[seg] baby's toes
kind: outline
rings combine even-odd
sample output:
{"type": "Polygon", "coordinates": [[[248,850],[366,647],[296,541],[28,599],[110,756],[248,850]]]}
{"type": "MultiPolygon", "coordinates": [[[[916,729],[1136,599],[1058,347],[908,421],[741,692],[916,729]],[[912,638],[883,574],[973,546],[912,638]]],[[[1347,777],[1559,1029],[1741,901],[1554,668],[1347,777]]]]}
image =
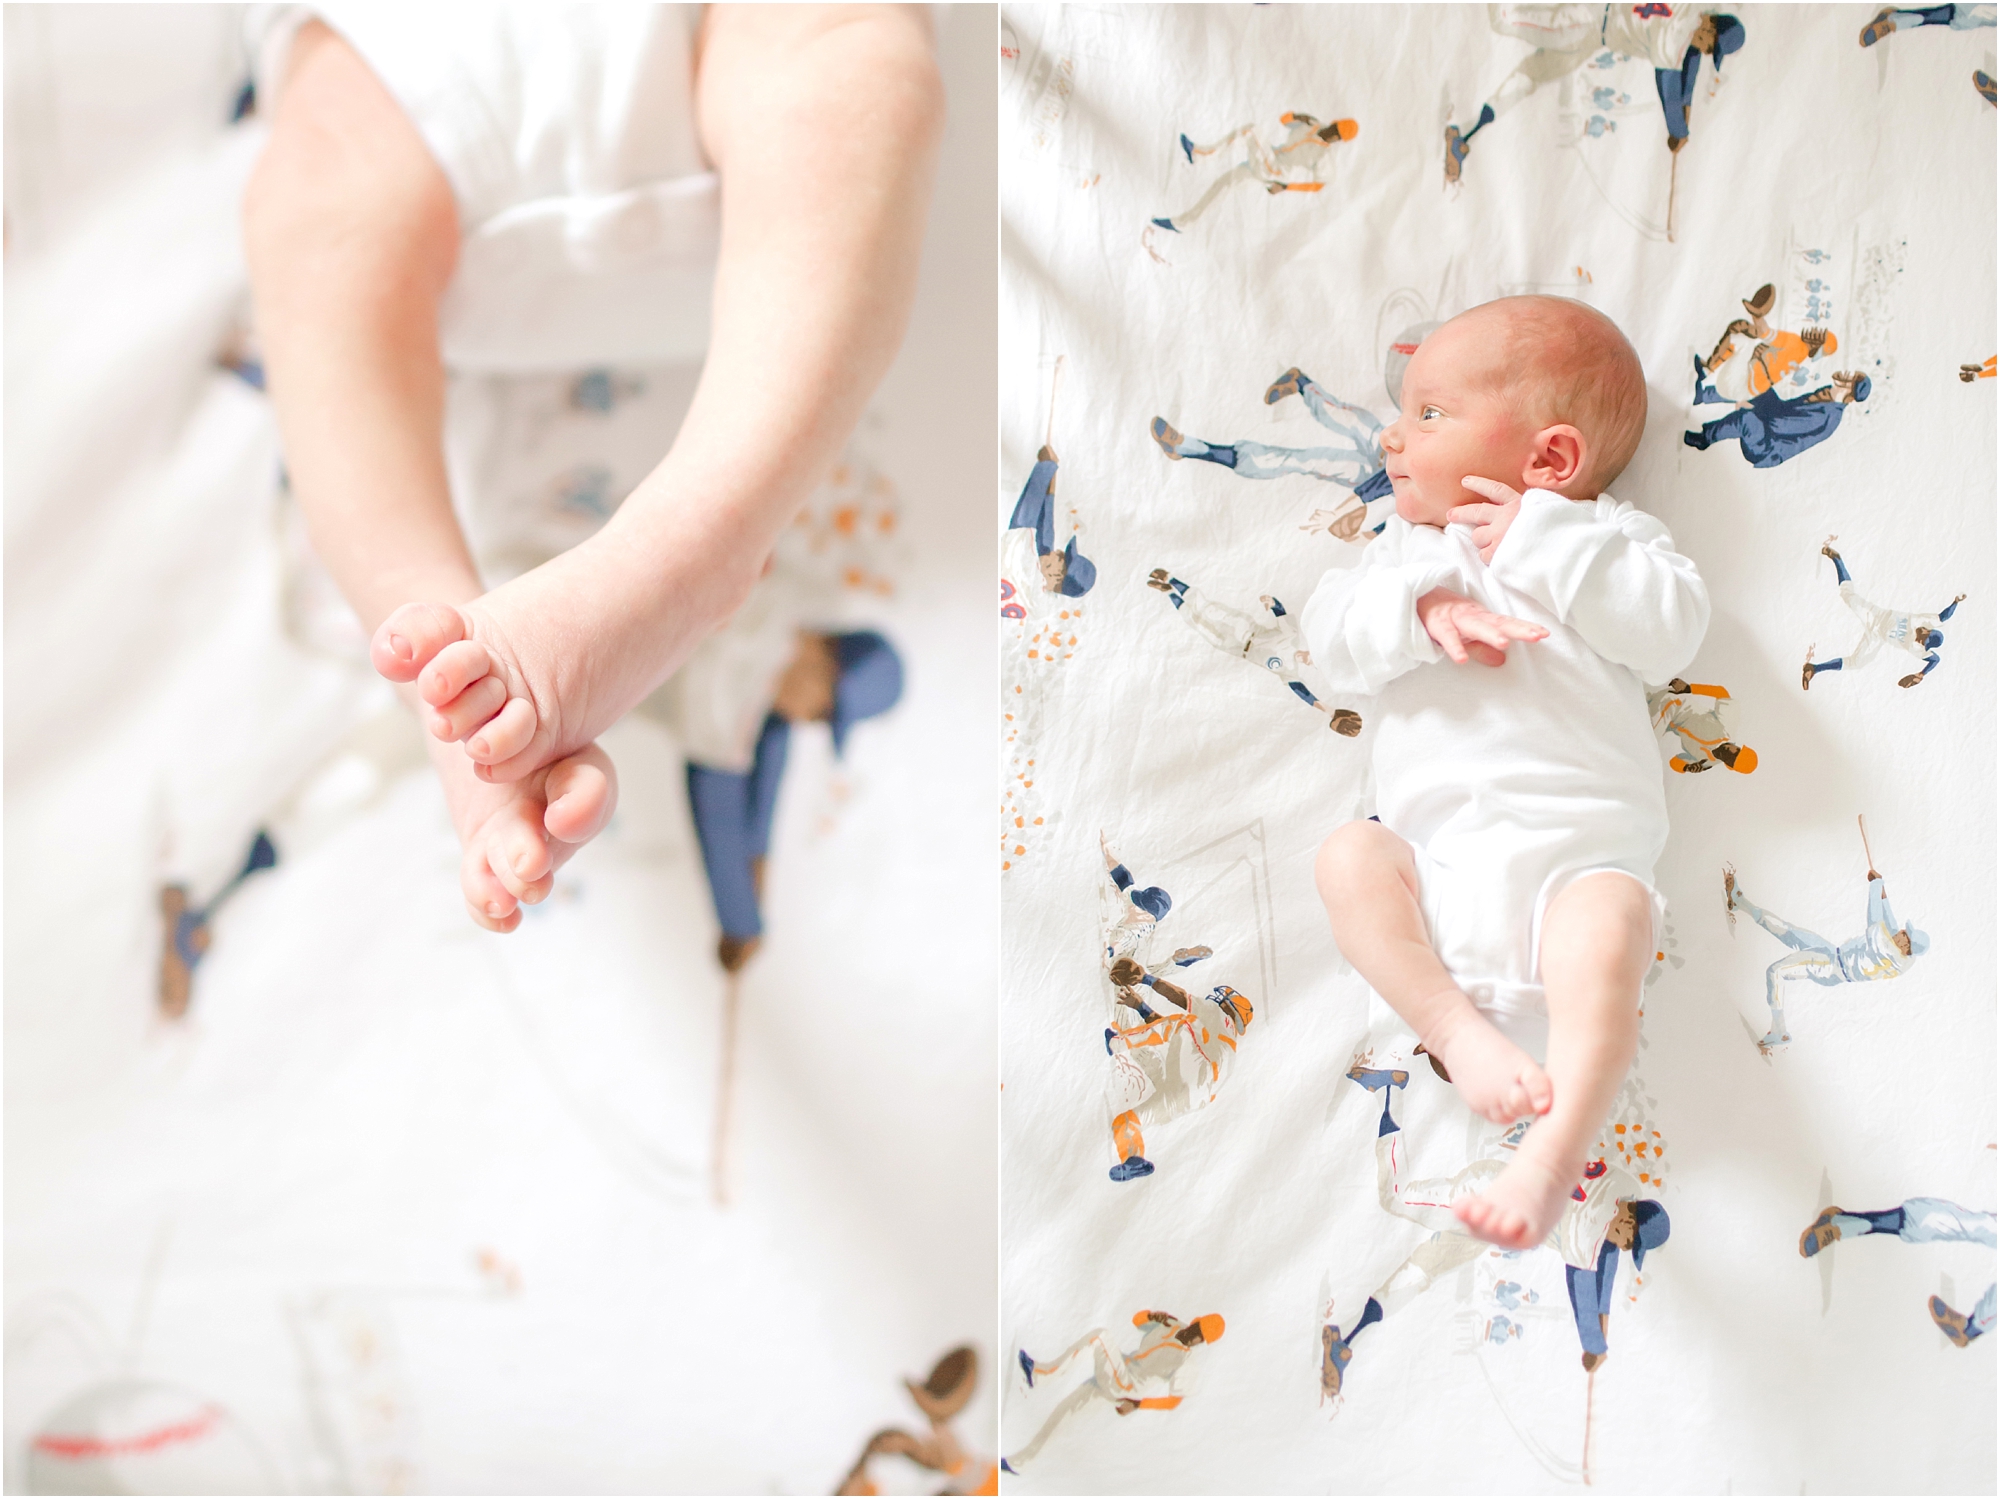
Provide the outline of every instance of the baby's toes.
{"type": "Polygon", "coordinates": [[[544,809],[539,801],[523,797],[515,800],[493,816],[482,830],[488,865],[496,879],[516,899],[524,904],[535,904],[546,896],[552,883],[554,860],[540,822],[544,809]]]}
{"type": "Polygon", "coordinates": [[[443,707],[492,672],[492,661],[484,645],[474,640],[461,640],[443,646],[422,670],[417,680],[418,692],[423,701],[434,707],[443,707]]]}
{"type": "Polygon", "coordinates": [[[1526,1100],[1533,1113],[1539,1116],[1548,1113],[1553,1104],[1553,1086],[1546,1074],[1541,1068],[1531,1063],[1523,1073],[1520,1080],[1525,1089],[1526,1100]]]}
{"type": "Polygon", "coordinates": [[[501,711],[507,700],[505,684],[496,676],[484,676],[444,705],[429,710],[428,721],[431,733],[441,741],[452,742],[463,740],[488,723],[501,711]]]}
{"type": "MultiPolygon", "coordinates": [[[[507,700],[496,716],[466,742],[466,751],[475,762],[484,767],[496,767],[519,756],[532,740],[539,721],[533,704],[525,698],[515,697],[507,700]]],[[[521,779],[520,775],[496,775],[484,779],[507,781],[521,779]]],[[[528,766],[520,774],[525,774],[536,767],[528,766]]]]}
{"type": "Polygon", "coordinates": [[[547,808],[542,824],[550,836],[565,844],[574,845],[586,842],[600,831],[615,807],[617,794],[616,772],[607,755],[594,744],[578,754],[567,758],[552,767],[544,784],[547,808]]]}
{"type": "Polygon", "coordinates": [[[414,681],[425,666],[447,645],[465,639],[469,632],[462,615],[449,605],[408,604],[394,611],[375,633],[371,642],[371,661],[378,673],[394,682],[414,681]]]}
{"type": "Polygon", "coordinates": [[[489,864],[486,841],[477,837],[465,850],[461,865],[461,885],[469,911],[476,923],[488,930],[501,933],[510,932],[521,922],[519,902],[494,874],[489,864]]]}

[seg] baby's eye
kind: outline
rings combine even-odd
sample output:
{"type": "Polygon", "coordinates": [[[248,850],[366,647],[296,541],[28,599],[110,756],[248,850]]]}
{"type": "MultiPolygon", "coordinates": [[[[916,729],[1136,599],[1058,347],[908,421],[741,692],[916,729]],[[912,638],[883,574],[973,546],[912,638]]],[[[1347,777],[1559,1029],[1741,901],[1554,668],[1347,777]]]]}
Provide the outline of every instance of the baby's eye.
{"type": "Polygon", "coordinates": [[[1424,405],[1420,411],[1420,420],[1427,420],[1433,417],[1442,415],[1441,410],[1433,405],[1424,405]]]}

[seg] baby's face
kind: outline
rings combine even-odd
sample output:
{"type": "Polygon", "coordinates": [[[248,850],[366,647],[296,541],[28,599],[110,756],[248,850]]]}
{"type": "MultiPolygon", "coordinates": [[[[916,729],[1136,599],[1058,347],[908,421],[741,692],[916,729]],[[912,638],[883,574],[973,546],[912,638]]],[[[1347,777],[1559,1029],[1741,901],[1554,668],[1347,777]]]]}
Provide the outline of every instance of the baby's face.
{"type": "Polygon", "coordinates": [[[1425,339],[1410,360],[1403,379],[1401,416],[1386,428],[1381,439],[1400,517],[1413,524],[1444,527],[1448,512],[1459,504],[1486,503],[1486,497],[1467,490],[1461,481],[1468,476],[1490,478],[1521,489],[1537,430],[1527,414],[1509,400],[1507,383],[1493,373],[1494,319],[1461,318],[1445,324],[1425,339]]]}

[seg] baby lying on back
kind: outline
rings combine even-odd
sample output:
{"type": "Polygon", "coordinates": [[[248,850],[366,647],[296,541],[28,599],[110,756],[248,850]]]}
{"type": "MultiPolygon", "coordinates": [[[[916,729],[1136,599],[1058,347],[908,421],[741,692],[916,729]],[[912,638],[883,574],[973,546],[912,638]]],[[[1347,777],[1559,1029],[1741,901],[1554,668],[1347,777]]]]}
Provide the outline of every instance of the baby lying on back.
{"type": "Polygon", "coordinates": [[[1639,358],[1613,322],[1583,304],[1548,296],[1490,301],[1443,325],[1420,344],[1404,374],[1400,417],[1381,436],[1397,510],[1357,567],[1328,572],[1301,615],[1312,658],[1339,691],[1378,694],[1373,762],[1379,820],[1346,823],[1322,845],[1317,882],[1343,955],[1412,1029],[1477,1112],[1496,1123],[1539,1115],[1500,1177],[1452,1206],[1470,1232],[1511,1249],[1535,1245],[1554,1228],[1636,1051],[1639,995],[1663,907],[1652,873],[1668,834],[1663,778],[1642,684],[1669,680],[1690,663],[1708,625],[1705,585],[1659,521],[1602,492],[1632,458],[1645,424],[1646,390],[1639,358]]]}

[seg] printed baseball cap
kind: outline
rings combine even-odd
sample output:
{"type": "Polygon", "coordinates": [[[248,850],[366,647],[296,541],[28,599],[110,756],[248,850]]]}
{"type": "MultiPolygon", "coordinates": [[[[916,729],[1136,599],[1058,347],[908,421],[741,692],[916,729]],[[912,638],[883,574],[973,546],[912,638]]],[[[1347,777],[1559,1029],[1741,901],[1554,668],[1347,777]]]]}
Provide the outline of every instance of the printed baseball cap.
{"type": "Polygon", "coordinates": [[[903,668],[899,655],[884,636],[871,630],[834,635],[833,642],[839,674],[835,687],[830,725],[836,754],[843,754],[848,729],[855,723],[887,711],[899,701],[903,687],[903,668]]]}

